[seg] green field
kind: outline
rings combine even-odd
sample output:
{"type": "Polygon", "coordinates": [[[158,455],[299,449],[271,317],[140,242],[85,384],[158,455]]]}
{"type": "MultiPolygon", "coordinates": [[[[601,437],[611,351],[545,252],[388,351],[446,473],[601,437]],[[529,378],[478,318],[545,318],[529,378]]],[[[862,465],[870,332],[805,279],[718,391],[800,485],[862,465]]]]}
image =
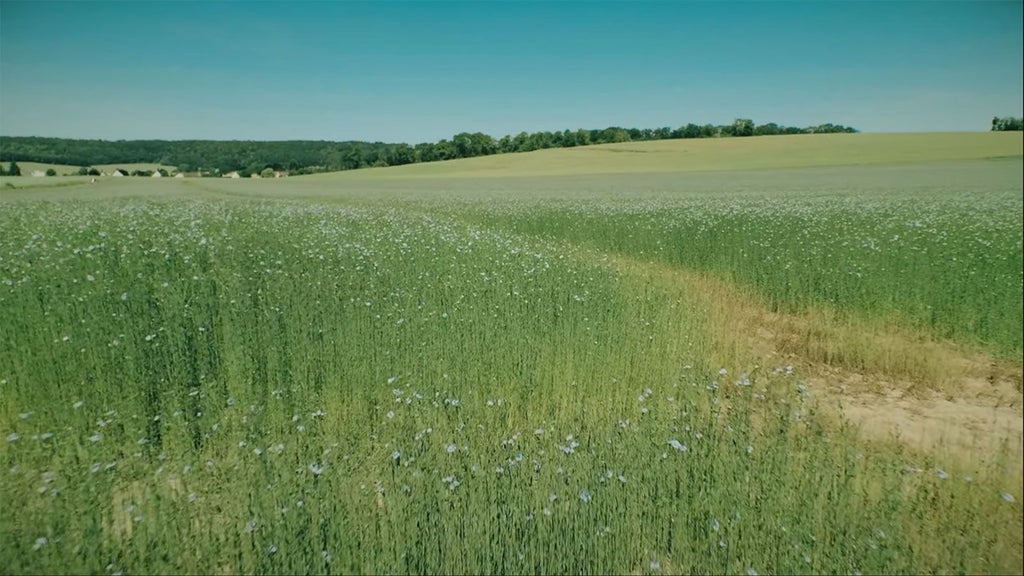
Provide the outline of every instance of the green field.
{"type": "Polygon", "coordinates": [[[18,506],[0,518],[0,567],[6,572],[169,573],[828,573],[1021,572],[1022,567],[1021,408],[1023,169],[1020,134],[886,135],[853,134],[609,145],[274,180],[105,179],[95,184],[0,191],[0,501],[18,506]],[[949,405],[983,417],[961,428],[954,416],[922,443],[875,433],[847,407],[859,403],[884,413],[894,393],[918,412],[949,405]]]}
{"type": "MultiPolygon", "coordinates": [[[[46,169],[52,169],[56,172],[58,176],[62,176],[66,174],[73,174],[78,171],[79,167],[75,166],[60,164],[51,164],[32,162],[16,162],[22,173],[22,178],[32,177],[32,172],[37,171],[45,173],[46,169]]],[[[2,162],[5,171],[9,166],[10,162],[2,162]]],[[[12,181],[15,181],[12,177],[12,181]]]]}
{"type": "MultiPolygon", "coordinates": [[[[381,178],[385,179],[435,177],[502,177],[681,172],[719,170],[741,170],[884,164],[1018,157],[1024,154],[1020,134],[1004,132],[1000,133],[855,134],[834,134],[658,141],[612,144],[475,158],[456,161],[416,164],[392,168],[363,170],[344,174],[354,179],[381,178]]],[[[338,176],[326,175],[319,178],[334,178],[338,176]]]]}
{"type": "MultiPolygon", "coordinates": [[[[79,166],[60,164],[52,164],[33,162],[17,162],[22,174],[21,178],[15,177],[4,177],[5,181],[17,182],[31,177],[34,171],[44,172],[48,169],[52,169],[56,172],[58,177],[69,176],[74,176],[80,168],[79,166]]],[[[146,163],[125,163],[117,164],[90,166],[102,172],[110,172],[116,169],[121,169],[130,172],[136,170],[152,170],[162,169],[173,171],[174,167],[160,164],[146,163]]],[[[3,169],[7,169],[10,163],[3,162],[3,169]]]]}

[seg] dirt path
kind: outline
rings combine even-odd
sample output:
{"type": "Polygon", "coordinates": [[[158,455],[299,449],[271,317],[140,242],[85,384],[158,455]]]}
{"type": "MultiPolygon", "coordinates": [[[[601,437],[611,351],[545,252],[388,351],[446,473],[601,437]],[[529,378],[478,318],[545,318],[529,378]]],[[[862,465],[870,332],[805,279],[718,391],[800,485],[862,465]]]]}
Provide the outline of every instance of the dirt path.
{"type": "Polygon", "coordinates": [[[1017,454],[1020,466],[1024,434],[1024,398],[1021,391],[1022,367],[946,342],[938,342],[922,334],[879,323],[839,318],[825,311],[812,310],[796,314],[773,313],[759,297],[739,287],[697,272],[620,256],[607,256],[607,260],[623,274],[636,275],[701,302],[709,314],[717,364],[739,369],[755,365],[771,367],[790,365],[805,381],[812,396],[859,426],[864,437],[880,441],[896,438],[909,447],[957,456],[969,460],[985,460],[1003,446],[1017,454]]]}

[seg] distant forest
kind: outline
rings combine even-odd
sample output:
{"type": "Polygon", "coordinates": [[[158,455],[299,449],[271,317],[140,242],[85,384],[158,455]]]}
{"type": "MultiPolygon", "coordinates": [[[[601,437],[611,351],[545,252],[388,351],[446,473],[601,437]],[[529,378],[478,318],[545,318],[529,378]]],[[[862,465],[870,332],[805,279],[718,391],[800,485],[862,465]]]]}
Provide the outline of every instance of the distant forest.
{"type": "Polygon", "coordinates": [[[1003,118],[999,117],[993,117],[991,131],[1020,131],[1024,130],[1024,119],[1020,118],[1008,117],[1003,118]]]}
{"type": "Polygon", "coordinates": [[[758,125],[748,119],[738,119],[729,125],[689,124],[675,129],[667,127],[652,129],[611,127],[597,130],[569,130],[550,132],[521,133],[496,139],[483,133],[461,133],[438,142],[412,145],[402,143],[309,141],[122,140],[116,141],[0,136],[0,161],[9,162],[19,161],[69,165],[85,167],[123,163],[151,163],[175,166],[182,172],[215,176],[238,170],[243,177],[269,169],[299,174],[410,164],[543,149],[650,140],[759,136],[818,133],[853,133],[855,129],[841,125],[827,124],[804,128],[782,126],[772,123],[758,125]]]}

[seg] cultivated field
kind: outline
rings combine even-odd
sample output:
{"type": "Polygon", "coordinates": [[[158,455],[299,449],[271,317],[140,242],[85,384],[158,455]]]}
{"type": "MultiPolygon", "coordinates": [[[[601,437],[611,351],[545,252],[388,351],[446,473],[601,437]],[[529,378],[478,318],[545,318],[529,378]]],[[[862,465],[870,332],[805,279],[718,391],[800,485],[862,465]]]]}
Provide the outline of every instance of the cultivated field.
{"type": "MultiPolygon", "coordinates": [[[[31,162],[17,162],[22,174],[21,178],[13,177],[4,177],[4,181],[9,181],[17,185],[19,181],[34,185],[38,183],[28,181],[34,171],[44,172],[48,169],[52,169],[57,173],[57,177],[62,177],[66,175],[74,176],[80,168],[80,166],[31,162]]],[[[116,169],[121,169],[130,172],[136,170],[147,170],[151,171],[162,169],[173,171],[175,167],[158,164],[144,163],[125,163],[121,164],[100,165],[90,166],[102,172],[109,173],[116,169]]],[[[2,162],[3,167],[6,171],[10,162],[2,162]]]]}
{"type": "Polygon", "coordinates": [[[0,518],[0,569],[5,572],[399,573],[889,573],[1022,571],[1022,251],[1024,192],[1020,134],[801,136],[603,146],[278,180],[104,179],[96,184],[0,191],[0,502],[16,504],[0,518]]]}
{"type": "Polygon", "coordinates": [[[417,164],[385,169],[375,169],[346,173],[343,177],[362,180],[378,178],[387,179],[435,177],[505,177],[631,173],[647,173],[794,168],[882,164],[1018,157],[1023,153],[1020,134],[1015,133],[990,133],[868,134],[833,134],[685,140],[670,140],[614,144],[546,150],[542,152],[480,157],[453,162],[417,164]]]}

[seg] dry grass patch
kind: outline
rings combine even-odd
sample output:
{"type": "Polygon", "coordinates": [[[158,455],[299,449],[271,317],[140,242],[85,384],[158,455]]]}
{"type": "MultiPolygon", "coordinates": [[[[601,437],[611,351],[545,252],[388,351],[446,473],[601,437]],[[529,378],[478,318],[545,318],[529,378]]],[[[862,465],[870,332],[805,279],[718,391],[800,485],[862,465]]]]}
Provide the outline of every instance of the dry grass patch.
{"type": "Polygon", "coordinates": [[[941,342],[893,325],[838,315],[818,308],[797,315],[770,311],[764,300],[747,290],[706,274],[665,265],[616,256],[609,259],[623,272],[700,302],[708,314],[712,362],[733,371],[752,366],[779,367],[788,365],[806,378],[812,392],[860,427],[865,436],[878,440],[897,438],[902,443],[915,448],[952,450],[962,456],[977,456],[1007,442],[1019,453],[1024,426],[1021,389],[1022,367],[948,342],[941,342]]]}

